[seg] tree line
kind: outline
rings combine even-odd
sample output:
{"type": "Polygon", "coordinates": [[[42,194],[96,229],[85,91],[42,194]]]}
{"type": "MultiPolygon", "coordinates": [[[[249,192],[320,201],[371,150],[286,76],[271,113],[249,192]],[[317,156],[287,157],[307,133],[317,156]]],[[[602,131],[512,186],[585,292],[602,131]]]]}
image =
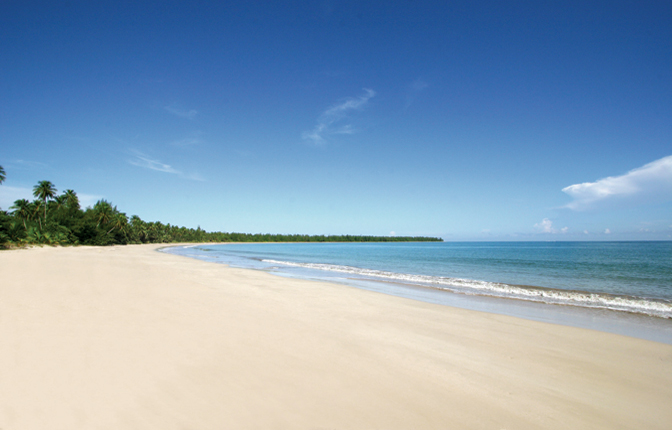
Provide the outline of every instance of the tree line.
{"type": "MultiPolygon", "coordinates": [[[[0,210],[0,246],[5,248],[35,244],[60,245],[103,245],[190,242],[391,242],[414,241],[443,241],[439,238],[395,236],[329,235],[277,234],[257,234],[226,232],[207,232],[199,227],[195,229],[156,222],[146,222],[136,215],[129,217],[114,205],[106,200],[100,200],[91,207],[82,209],[76,192],[70,189],[59,194],[53,183],[49,181],[40,181],[33,189],[34,200],[20,199],[15,201],[8,211],[0,210]]],[[[0,165],[0,185],[6,177],[4,169],[0,165]]]]}

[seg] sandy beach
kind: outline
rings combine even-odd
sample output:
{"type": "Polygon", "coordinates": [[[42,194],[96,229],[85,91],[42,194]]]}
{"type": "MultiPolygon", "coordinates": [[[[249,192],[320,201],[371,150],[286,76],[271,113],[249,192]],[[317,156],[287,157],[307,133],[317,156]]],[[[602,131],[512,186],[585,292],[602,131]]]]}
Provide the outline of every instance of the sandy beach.
{"type": "Polygon", "coordinates": [[[339,285],[292,279],[156,252],[158,245],[110,247],[37,248],[0,252],[0,430],[60,429],[514,429],[669,429],[672,422],[672,346],[623,336],[414,301],[339,285]]]}

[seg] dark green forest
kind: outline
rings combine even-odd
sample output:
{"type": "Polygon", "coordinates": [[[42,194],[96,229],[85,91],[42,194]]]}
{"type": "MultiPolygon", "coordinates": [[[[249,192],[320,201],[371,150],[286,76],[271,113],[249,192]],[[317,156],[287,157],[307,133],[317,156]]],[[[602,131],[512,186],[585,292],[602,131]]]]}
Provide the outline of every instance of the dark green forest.
{"type": "MultiPolygon", "coordinates": [[[[66,190],[60,194],[50,181],[40,181],[33,189],[34,201],[24,199],[16,200],[8,211],[0,210],[0,247],[7,248],[36,244],[55,245],[108,245],[154,243],[195,242],[396,242],[419,241],[443,241],[439,238],[421,237],[343,235],[263,234],[216,232],[207,232],[199,227],[195,229],[176,226],[155,221],[151,222],[145,221],[136,215],[129,217],[110,202],[100,199],[94,206],[82,209],[76,193],[72,190],[66,190]]],[[[4,169],[0,165],[0,185],[6,177],[4,169]]]]}

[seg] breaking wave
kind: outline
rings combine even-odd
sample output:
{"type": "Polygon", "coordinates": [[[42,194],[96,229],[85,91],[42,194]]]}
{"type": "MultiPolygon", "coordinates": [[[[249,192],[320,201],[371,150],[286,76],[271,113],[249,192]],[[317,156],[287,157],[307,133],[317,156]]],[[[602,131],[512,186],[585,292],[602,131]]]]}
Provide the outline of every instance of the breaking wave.
{"type": "Polygon", "coordinates": [[[348,274],[358,277],[410,284],[450,291],[455,293],[498,297],[525,300],[550,304],[567,305],[623,311],[636,313],[665,318],[672,318],[672,301],[661,299],[651,299],[631,296],[558,289],[490,282],[475,280],[434,276],[407,274],[339,265],[316,263],[300,263],[267,259],[262,259],[265,263],[348,274]]]}

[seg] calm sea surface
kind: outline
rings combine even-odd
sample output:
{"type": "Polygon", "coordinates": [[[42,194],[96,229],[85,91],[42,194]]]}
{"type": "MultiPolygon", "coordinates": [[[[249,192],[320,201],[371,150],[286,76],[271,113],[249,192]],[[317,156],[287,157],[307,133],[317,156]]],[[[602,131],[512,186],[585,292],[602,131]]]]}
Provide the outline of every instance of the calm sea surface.
{"type": "MultiPolygon", "coordinates": [[[[672,329],[672,242],[475,242],[461,243],[446,242],[442,243],[324,243],[232,244],[169,248],[167,252],[228,264],[232,266],[264,270],[287,276],[335,281],[397,295],[489,311],[502,306],[508,309],[525,309],[533,313],[567,313],[569,308],[598,310],[603,312],[653,317],[666,331],[672,329]]],[[[515,311],[505,313],[517,314],[521,312],[515,311]]]]}

